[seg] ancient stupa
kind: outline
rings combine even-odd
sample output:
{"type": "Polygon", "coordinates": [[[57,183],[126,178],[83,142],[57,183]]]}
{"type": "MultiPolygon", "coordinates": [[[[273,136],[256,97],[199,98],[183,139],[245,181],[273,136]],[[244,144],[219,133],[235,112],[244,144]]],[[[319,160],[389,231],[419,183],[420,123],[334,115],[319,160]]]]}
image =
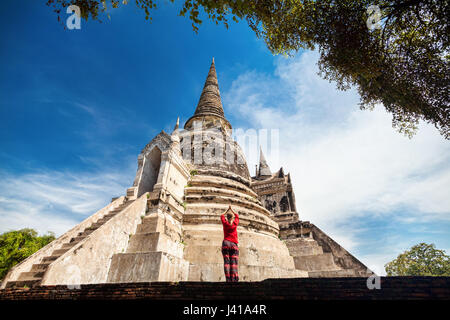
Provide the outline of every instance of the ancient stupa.
{"type": "Polygon", "coordinates": [[[230,205],[241,216],[238,231],[240,252],[239,263],[240,281],[257,281],[269,278],[366,276],[369,269],[312,223],[299,220],[291,178],[281,169],[272,173],[261,149],[260,162],[254,177],[250,175],[244,155],[239,145],[231,138],[232,126],[224,115],[215,67],[213,60],[194,115],[187,120],[182,131],[178,122],[170,135],[162,131],[147,144],[138,157],[138,167],[133,186],[126,190],[126,195],[119,197],[64,234],[17,265],[9,272],[2,283],[2,287],[67,284],[72,285],[102,283],[167,281],[224,281],[223,263],[221,248],[223,234],[220,216],[230,205]]]}

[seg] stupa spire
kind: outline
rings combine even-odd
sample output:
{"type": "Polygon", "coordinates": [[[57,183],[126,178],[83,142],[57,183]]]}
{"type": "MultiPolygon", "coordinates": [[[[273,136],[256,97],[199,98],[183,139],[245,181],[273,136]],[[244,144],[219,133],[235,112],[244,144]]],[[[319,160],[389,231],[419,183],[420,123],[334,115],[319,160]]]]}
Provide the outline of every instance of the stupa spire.
{"type": "Polygon", "coordinates": [[[262,151],[262,149],[260,146],[260,152],[259,171],[259,176],[271,176],[272,174],[266,160],[262,151]]]}
{"type": "Polygon", "coordinates": [[[200,98],[193,116],[186,122],[185,127],[186,128],[190,126],[193,120],[200,120],[200,118],[209,117],[207,118],[215,117],[223,120],[222,122],[226,123],[226,126],[231,129],[231,126],[225,117],[220,94],[214,58],[213,57],[208,74],[206,78],[202,92],[200,98]]]}
{"type": "Polygon", "coordinates": [[[202,92],[196,109],[194,115],[216,115],[224,118],[224,113],[222,104],[220,94],[217,76],[215,66],[214,58],[213,58],[202,92]]]}

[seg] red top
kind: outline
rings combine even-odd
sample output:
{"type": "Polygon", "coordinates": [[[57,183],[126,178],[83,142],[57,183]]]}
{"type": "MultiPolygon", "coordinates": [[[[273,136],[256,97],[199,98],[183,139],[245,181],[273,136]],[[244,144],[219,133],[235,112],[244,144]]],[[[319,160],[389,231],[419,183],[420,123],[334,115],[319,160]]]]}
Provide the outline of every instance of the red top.
{"type": "Polygon", "coordinates": [[[231,225],[225,217],[225,214],[222,214],[221,217],[224,233],[224,240],[227,240],[232,242],[238,244],[237,227],[239,223],[239,217],[237,213],[235,213],[235,218],[232,224],[231,225]]]}

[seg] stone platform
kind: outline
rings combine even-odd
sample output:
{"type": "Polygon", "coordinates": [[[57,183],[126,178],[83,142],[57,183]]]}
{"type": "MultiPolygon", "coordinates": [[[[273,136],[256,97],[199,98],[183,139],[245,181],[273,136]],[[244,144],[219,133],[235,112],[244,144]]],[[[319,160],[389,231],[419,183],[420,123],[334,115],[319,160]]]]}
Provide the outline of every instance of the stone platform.
{"type": "Polygon", "coordinates": [[[366,284],[368,279],[360,277],[361,278],[317,278],[269,279],[258,282],[239,282],[235,283],[217,282],[151,282],[129,283],[112,283],[81,285],[81,289],[70,289],[65,285],[47,286],[39,286],[31,288],[9,288],[0,290],[0,300],[126,300],[195,300],[224,301],[231,300],[235,301],[280,300],[450,300],[450,277],[381,277],[381,288],[369,290],[366,284]]]}

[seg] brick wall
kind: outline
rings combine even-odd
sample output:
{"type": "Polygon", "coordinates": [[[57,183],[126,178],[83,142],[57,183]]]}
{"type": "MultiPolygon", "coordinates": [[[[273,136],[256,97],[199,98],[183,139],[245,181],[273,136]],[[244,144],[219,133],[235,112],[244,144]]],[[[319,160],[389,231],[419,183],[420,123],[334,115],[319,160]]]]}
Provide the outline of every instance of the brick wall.
{"type": "Polygon", "coordinates": [[[63,285],[53,286],[41,286],[32,288],[10,289],[0,290],[0,300],[45,300],[50,299],[69,300],[140,299],[165,300],[253,300],[290,300],[294,299],[305,300],[400,300],[411,299],[416,300],[429,299],[446,300],[450,299],[450,277],[381,277],[381,289],[368,290],[366,283],[366,278],[308,278],[286,279],[270,279],[259,282],[240,282],[236,283],[214,282],[181,282],[177,283],[167,282],[82,285],[80,289],[70,289],[63,285]]]}

